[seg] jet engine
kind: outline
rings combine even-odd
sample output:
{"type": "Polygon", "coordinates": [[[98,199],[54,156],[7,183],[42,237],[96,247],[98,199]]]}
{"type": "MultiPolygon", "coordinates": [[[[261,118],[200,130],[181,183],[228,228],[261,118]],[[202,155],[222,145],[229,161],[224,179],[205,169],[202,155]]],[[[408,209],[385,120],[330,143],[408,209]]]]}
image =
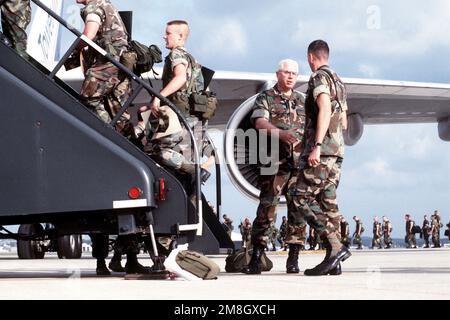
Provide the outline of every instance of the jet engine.
{"type": "MultiPolygon", "coordinates": [[[[257,95],[254,95],[241,104],[232,115],[227,123],[224,140],[224,154],[227,171],[231,181],[238,190],[251,199],[258,201],[260,191],[258,177],[267,165],[267,161],[260,161],[265,152],[261,154],[259,146],[259,141],[264,137],[255,133],[256,131],[250,121],[253,106],[257,95]],[[239,140],[238,136],[245,136],[239,140]]],[[[356,144],[362,136],[364,127],[363,119],[360,114],[354,113],[348,115],[348,129],[344,134],[345,144],[350,146],[356,144]]],[[[267,140],[262,142],[269,145],[268,152],[272,156],[274,155],[270,151],[270,143],[266,143],[267,140]]],[[[280,200],[280,204],[285,204],[285,200],[283,196],[280,200]]]]}
{"type": "Polygon", "coordinates": [[[257,95],[248,99],[237,108],[228,121],[225,132],[224,141],[224,156],[227,171],[231,181],[238,190],[253,200],[257,200],[260,192],[258,184],[258,177],[260,174],[260,165],[249,161],[251,156],[254,156],[257,151],[250,147],[251,143],[247,143],[237,138],[238,132],[246,132],[253,127],[250,121],[251,112],[257,95]]]}

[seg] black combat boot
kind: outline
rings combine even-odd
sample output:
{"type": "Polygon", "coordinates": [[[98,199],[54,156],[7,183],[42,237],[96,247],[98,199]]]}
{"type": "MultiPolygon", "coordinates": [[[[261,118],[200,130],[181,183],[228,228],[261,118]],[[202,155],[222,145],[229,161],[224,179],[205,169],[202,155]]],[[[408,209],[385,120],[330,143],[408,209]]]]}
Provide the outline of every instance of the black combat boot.
{"type": "Polygon", "coordinates": [[[121,254],[119,251],[115,251],[113,256],[108,266],[111,271],[116,272],[125,272],[125,270],[122,266],[121,263],[122,257],[121,259],[121,254]]]}
{"type": "MultiPolygon", "coordinates": [[[[336,275],[341,275],[342,273],[342,271],[340,261],[335,268],[331,270],[330,270],[328,274],[331,275],[335,276],[336,275]]],[[[324,246],[326,250],[326,255],[324,261],[325,261],[330,257],[331,253],[331,246],[327,240],[324,241],[324,246]]]]}
{"type": "Polygon", "coordinates": [[[327,234],[328,245],[330,248],[330,252],[328,256],[318,265],[314,268],[305,270],[304,274],[308,276],[318,276],[330,274],[331,271],[332,275],[338,275],[335,273],[342,272],[338,266],[342,260],[343,262],[351,256],[350,251],[343,245],[340,242],[337,238],[335,234],[327,234]]]}
{"type": "Polygon", "coordinates": [[[261,257],[264,252],[265,247],[259,244],[254,244],[253,247],[252,256],[248,266],[245,266],[242,270],[243,273],[248,274],[261,274],[262,265],[261,264],[261,257]]]}
{"type": "Polygon", "coordinates": [[[298,259],[300,247],[300,245],[296,244],[289,244],[289,251],[288,258],[286,264],[286,273],[299,273],[298,259]]]}
{"type": "Polygon", "coordinates": [[[111,274],[106,265],[105,259],[101,258],[102,259],[97,259],[97,261],[96,274],[99,276],[107,276],[111,275],[111,274]]]}
{"type": "Polygon", "coordinates": [[[125,272],[128,274],[148,274],[152,271],[150,267],[146,267],[142,265],[138,262],[137,255],[136,253],[128,253],[127,256],[127,261],[125,267],[125,272]]]}

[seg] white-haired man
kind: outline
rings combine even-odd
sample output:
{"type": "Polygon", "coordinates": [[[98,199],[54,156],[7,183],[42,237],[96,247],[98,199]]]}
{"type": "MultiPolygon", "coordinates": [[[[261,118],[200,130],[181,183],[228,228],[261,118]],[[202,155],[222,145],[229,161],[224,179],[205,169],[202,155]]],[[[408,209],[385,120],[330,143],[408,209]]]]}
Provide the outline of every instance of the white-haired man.
{"type": "MultiPolygon", "coordinates": [[[[248,274],[261,274],[261,256],[269,238],[270,226],[276,219],[276,208],[282,194],[286,196],[286,190],[295,183],[298,172],[300,157],[302,151],[305,122],[305,110],[304,106],[305,96],[294,89],[298,74],[298,62],[288,59],[280,61],[276,72],[277,82],[274,87],[261,93],[256,99],[251,118],[253,125],[262,134],[266,134],[279,139],[279,159],[272,162],[273,172],[267,175],[262,172],[259,176],[261,192],[259,197],[260,201],[252,228],[251,239],[253,246],[251,261],[242,271],[248,274]]],[[[287,273],[298,273],[298,255],[300,247],[305,241],[305,222],[293,220],[291,201],[288,198],[288,227],[286,241],[289,245],[289,255],[286,266],[287,273]]]]}

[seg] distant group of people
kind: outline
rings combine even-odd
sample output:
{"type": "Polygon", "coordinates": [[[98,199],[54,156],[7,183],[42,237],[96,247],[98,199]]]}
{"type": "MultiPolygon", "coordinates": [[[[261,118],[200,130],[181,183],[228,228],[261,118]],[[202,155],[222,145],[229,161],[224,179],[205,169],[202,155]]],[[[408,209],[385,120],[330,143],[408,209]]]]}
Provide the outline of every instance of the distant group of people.
{"type": "MultiPolygon", "coordinates": [[[[440,231],[443,225],[439,211],[435,210],[431,217],[431,222],[428,218],[428,215],[424,215],[422,226],[417,225],[410,214],[405,214],[405,243],[407,248],[417,248],[417,242],[416,235],[417,233],[424,242],[424,248],[437,248],[441,247],[440,231]]],[[[382,221],[380,223],[378,216],[373,217],[372,242],[371,247],[380,249],[384,248],[389,249],[393,245],[391,236],[393,228],[389,219],[385,216],[382,217],[382,221]]],[[[341,228],[343,243],[348,246],[352,243],[359,249],[363,248],[361,237],[364,231],[363,223],[359,217],[355,216],[353,218],[356,224],[355,231],[352,237],[353,241],[350,241],[348,227],[348,223],[346,223],[344,218],[341,221],[341,228]]],[[[450,223],[449,221],[445,235],[450,238],[450,223]]]]}

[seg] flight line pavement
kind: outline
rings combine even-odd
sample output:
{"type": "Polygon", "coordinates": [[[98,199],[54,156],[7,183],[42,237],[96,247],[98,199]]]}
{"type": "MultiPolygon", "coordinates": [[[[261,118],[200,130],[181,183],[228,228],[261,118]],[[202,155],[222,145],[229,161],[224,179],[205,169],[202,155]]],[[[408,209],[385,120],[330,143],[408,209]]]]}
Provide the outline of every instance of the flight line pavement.
{"type": "MultiPolygon", "coordinates": [[[[273,269],[260,275],[248,275],[224,272],[226,255],[209,256],[222,268],[217,280],[199,281],[171,280],[125,280],[123,274],[115,273],[109,277],[97,277],[95,273],[96,261],[88,255],[76,260],[62,260],[57,258],[55,254],[47,254],[43,260],[20,260],[14,255],[0,255],[0,300],[19,299],[31,300],[40,299],[60,300],[73,299],[89,300],[94,299],[119,300],[138,299],[155,300],[276,300],[371,299],[431,299],[450,299],[450,248],[428,249],[362,250],[352,250],[352,257],[343,264],[343,274],[339,276],[308,277],[303,275],[304,269],[312,267],[322,260],[324,252],[300,253],[300,274],[285,274],[286,252],[271,252],[267,254],[274,264],[273,269]]],[[[150,265],[152,260],[146,255],[139,255],[140,262],[145,265],[150,265]]]]}

